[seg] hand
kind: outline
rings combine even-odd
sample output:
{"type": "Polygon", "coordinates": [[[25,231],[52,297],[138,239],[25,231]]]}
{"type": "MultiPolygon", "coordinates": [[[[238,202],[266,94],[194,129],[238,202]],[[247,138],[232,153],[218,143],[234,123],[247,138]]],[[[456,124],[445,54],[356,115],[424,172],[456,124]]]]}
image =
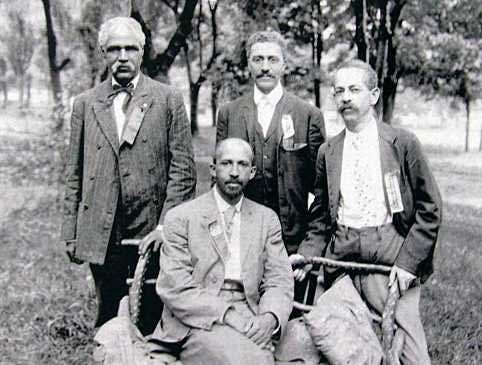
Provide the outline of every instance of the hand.
{"type": "MultiPolygon", "coordinates": [[[[313,268],[313,264],[308,264],[301,267],[299,267],[293,270],[293,275],[295,280],[300,282],[304,280],[308,272],[313,268]]],[[[306,260],[304,256],[300,254],[294,254],[289,256],[289,259],[292,266],[303,264],[306,260]]]]}
{"type": "Polygon", "coordinates": [[[278,324],[276,317],[271,313],[264,313],[264,314],[256,316],[248,320],[244,328],[244,331],[247,337],[251,339],[256,344],[263,348],[267,347],[278,324]]]}
{"type": "Polygon", "coordinates": [[[394,265],[390,273],[389,280],[389,287],[391,287],[395,282],[395,280],[398,280],[399,289],[401,294],[402,294],[409,289],[412,284],[416,279],[415,275],[405,270],[394,265]]]}
{"type": "Polygon", "coordinates": [[[65,248],[67,256],[68,256],[71,263],[79,264],[79,265],[84,263],[85,262],[75,257],[76,247],[76,240],[67,240],[69,241],[65,241],[65,248]]]}
{"type": "Polygon", "coordinates": [[[140,241],[139,245],[138,252],[140,256],[144,256],[148,249],[152,244],[154,244],[153,248],[153,252],[154,252],[158,251],[160,246],[164,240],[164,236],[163,231],[162,229],[156,228],[156,229],[152,231],[148,234],[140,241]]]}

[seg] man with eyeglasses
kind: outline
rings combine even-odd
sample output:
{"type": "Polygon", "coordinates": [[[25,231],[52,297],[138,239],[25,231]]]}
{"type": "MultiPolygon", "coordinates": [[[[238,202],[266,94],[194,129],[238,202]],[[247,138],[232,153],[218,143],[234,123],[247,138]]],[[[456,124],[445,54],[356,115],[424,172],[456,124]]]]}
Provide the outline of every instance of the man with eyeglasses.
{"type": "MultiPolygon", "coordinates": [[[[293,265],[301,262],[307,257],[322,255],[331,259],[389,265],[393,267],[390,274],[352,274],[353,283],[370,308],[378,314],[382,313],[389,288],[397,283],[401,297],[395,310],[395,322],[405,335],[401,358],[401,364],[430,364],[426,340],[419,312],[420,286],[433,271],[433,256],[442,217],[442,206],[440,193],[418,139],[410,132],[378,121],[375,109],[380,97],[376,73],[369,65],[357,59],[342,64],[335,73],[333,88],[336,105],[346,127],[342,132],[320,147],[316,164],[315,198],[310,211],[310,220],[307,234],[296,255],[289,257],[293,265]]],[[[328,288],[345,273],[341,269],[329,269],[325,270],[324,284],[328,288]]],[[[295,269],[295,278],[302,281],[310,267],[295,269]]]]}
{"type": "MultiPolygon", "coordinates": [[[[281,82],[286,66],[287,49],[283,37],[275,31],[263,31],[252,34],[247,41],[246,48],[249,70],[254,84],[251,92],[221,107],[218,114],[216,139],[218,143],[228,137],[237,137],[248,141],[255,154],[256,173],[245,189],[245,196],[274,210],[280,218],[284,243],[289,254],[295,253],[306,232],[307,225],[309,192],[313,190],[314,169],[318,148],[325,140],[325,127],[322,113],[319,109],[284,89],[281,82]]],[[[304,285],[297,285],[295,298],[299,300],[304,293],[304,285]]]]}
{"type": "MultiPolygon", "coordinates": [[[[98,303],[97,328],[116,315],[120,299],[128,292],[126,278],[132,275],[138,259],[138,248],[120,245],[123,239],[143,238],[139,251],[141,255],[151,243],[157,248],[162,240],[162,225],[165,212],[182,202],[194,198],[196,178],[189,123],[181,94],[170,87],[153,80],[140,72],[145,36],[139,23],[132,18],[118,17],[109,20],[102,24],[99,34],[99,46],[111,75],[106,81],[78,96],[74,101],[71,120],[70,142],[67,158],[65,183],[66,187],[62,233],[69,258],[76,263],[89,262],[95,284],[98,303]]],[[[146,332],[153,330],[157,318],[153,318],[151,323],[146,323],[142,329],[146,332]]]]}

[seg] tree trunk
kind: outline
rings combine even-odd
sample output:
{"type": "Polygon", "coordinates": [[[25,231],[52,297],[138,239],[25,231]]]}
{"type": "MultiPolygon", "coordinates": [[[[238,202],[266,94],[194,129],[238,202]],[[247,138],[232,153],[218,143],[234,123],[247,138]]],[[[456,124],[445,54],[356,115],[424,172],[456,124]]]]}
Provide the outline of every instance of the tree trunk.
{"type": "MultiPolygon", "coordinates": [[[[61,67],[57,67],[57,42],[55,32],[53,28],[50,4],[50,0],[42,0],[44,11],[46,23],[47,42],[48,48],[48,53],[49,69],[51,82],[52,94],[54,99],[54,103],[57,104],[61,102],[62,98],[62,87],[61,83],[60,74],[61,67]]],[[[67,61],[65,64],[69,62],[67,61]]]]}
{"type": "Polygon", "coordinates": [[[199,94],[201,86],[200,82],[190,85],[190,116],[191,132],[193,136],[198,134],[198,130],[198,108],[199,94]]]}
{"type": "Polygon", "coordinates": [[[321,12],[320,1],[312,0],[312,14],[314,14],[316,25],[315,29],[313,29],[312,48],[313,72],[313,83],[314,89],[315,105],[319,108],[321,108],[321,95],[320,91],[321,81],[321,60],[323,48],[322,23],[322,16],[321,12]]]}
{"type": "Polygon", "coordinates": [[[151,32],[144,21],[142,16],[136,6],[135,1],[132,1],[131,16],[140,23],[146,36],[146,40],[143,64],[143,70],[150,76],[160,81],[166,82],[168,78],[168,72],[175,59],[186,43],[186,41],[192,30],[192,21],[198,0],[185,1],[183,10],[176,21],[178,25],[176,30],[170,40],[167,47],[163,53],[155,55],[152,54],[152,39],[151,32]]]}
{"type": "Polygon", "coordinates": [[[218,97],[219,89],[216,83],[215,82],[211,82],[211,97],[210,104],[211,102],[212,122],[212,126],[216,126],[217,118],[217,101],[218,97]]]}
{"type": "Polygon", "coordinates": [[[367,61],[368,59],[366,37],[364,29],[364,11],[363,0],[352,0],[351,4],[355,17],[355,26],[356,24],[354,41],[357,46],[357,58],[361,60],[367,61]]]}
{"type": "Polygon", "coordinates": [[[465,152],[469,152],[470,132],[470,120],[471,102],[470,97],[466,97],[465,96],[464,101],[466,112],[466,126],[465,145],[465,152]]]}

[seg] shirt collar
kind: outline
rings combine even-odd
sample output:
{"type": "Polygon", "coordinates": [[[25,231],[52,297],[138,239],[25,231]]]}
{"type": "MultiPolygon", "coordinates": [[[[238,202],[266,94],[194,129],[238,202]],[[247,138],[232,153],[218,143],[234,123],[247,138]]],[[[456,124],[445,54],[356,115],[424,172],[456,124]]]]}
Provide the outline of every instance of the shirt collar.
{"type": "MultiPolygon", "coordinates": [[[[133,89],[135,89],[138,83],[140,76],[140,72],[129,82],[133,84],[133,89]]],[[[112,77],[112,86],[116,85],[120,85],[114,77],[112,77]]]]}
{"type": "MultiPolygon", "coordinates": [[[[225,201],[223,197],[219,193],[217,185],[216,184],[213,188],[214,195],[217,206],[221,214],[227,210],[233,205],[231,205],[225,201]]],[[[234,206],[236,212],[239,213],[241,209],[242,201],[243,203],[244,196],[242,196],[238,203],[237,202],[234,206]]]]}
{"type": "Polygon", "coordinates": [[[279,101],[281,98],[283,94],[283,89],[280,82],[278,82],[278,83],[272,91],[267,94],[265,94],[259,90],[255,83],[254,88],[254,101],[257,106],[263,97],[267,98],[268,102],[272,105],[276,105],[279,101]]]}
{"type": "Polygon", "coordinates": [[[367,124],[362,130],[357,133],[355,133],[346,128],[346,133],[345,138],[349,140],[359,139],[360,140],[370,140],[370,139],[378,136],[377,123],[375,118],[371,117],[370,121],[367,124]]]}

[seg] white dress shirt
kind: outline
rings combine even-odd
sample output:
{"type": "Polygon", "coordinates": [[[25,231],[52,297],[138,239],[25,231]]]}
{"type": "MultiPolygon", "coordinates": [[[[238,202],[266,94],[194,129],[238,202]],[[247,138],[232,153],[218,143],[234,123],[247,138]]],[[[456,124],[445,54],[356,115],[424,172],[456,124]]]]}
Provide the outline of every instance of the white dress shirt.
{"type": "MultiPolygon", "coordinates": [[[[126,115],[122,109],[123,102],[127,96],[127,92],[121,92],[114,97],[113,101],[114,113],[117,129],[119,141],[120,143],[121,139],[123,130],[126,119],[126,115]]],[[[140,74],[139,74],[130,82],[134,85],[133,90],[135,89],[139,80],[140,74]]],[[[120,85],[112,76],[112,85],[120,85]]]]}
{"type": "Polygon", "coordinates": [[[221,219],[225,238],[228,245],[228,251],[229,253],[228,258],[225,263],[225,280],[227,279],[242,282],[241,271],[240,242],[241,216],[241,207],[243,200],[242,196],[240,200],[234,207],[235,209],[235,213],[233,217],[231,232],[231,238],[229,239],[227,234],[226,225],[224,219],[224,212],[231,207],[221,196],[218,190],[217,185],[213,189],[215,199],[221,219]]]}
{"type": "Polygon", "coordinates": [[[378,226],[392,222],[392,218],[387,207],[383,184],[379,139],[376,120],[374,118],[358,133],[354,133],[346,129],[343,151],[341,179],[340,186],[340,201],[337,220],[339,224],[355,228],[378,226]]]}
{"type": "Polygon", "coordinates": [[[254,102],[257,107],[257,113],[258,121],[262,128],[264,137],[266,137],[276,106],[283,94],[283,89],[279,81],[275,88],[269,93],[265,94],[258,89],[256,85],[254,85],[254,102]]]}

